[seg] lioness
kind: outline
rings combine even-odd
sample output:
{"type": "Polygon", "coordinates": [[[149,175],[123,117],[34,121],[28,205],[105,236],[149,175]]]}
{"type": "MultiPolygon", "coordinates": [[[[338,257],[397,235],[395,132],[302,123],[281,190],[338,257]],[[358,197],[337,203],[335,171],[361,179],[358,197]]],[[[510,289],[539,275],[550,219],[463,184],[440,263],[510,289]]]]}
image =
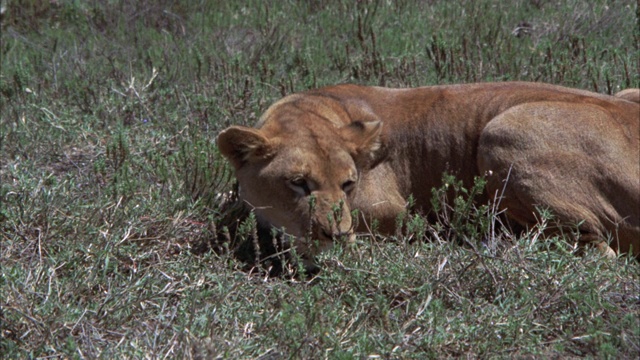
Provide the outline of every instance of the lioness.
{"type": "Polygon", "coordinates": [[[549,209],[561,223],[571,227],[578,226],[580,242],[594,244],[607,256],[632,250],[636,256],[640,255],[640,105],[635,99],[638,89],[626,91],[617,97],[540,83],[506,82],[423,87],[411,89],[396,89],[350,85],[338,85],[287,96],[269,107],[254,128],[232,126],[221,132],[217,140],[220,151],[233,165],[239,184],[239,196],[255,210],[256,217],[262,225],[273,226],[293,237],[298,252],[309,257],[326,248],[339,239],[352,240],[355,230],[363,230],[376,218],[381,233],[393,233],[397,214],[405,210],[409,196],[413,196],[416,208],[426,213],[430,210],[431,188],[440,187],[443,171],[455,174],[467,187],[472,185],[474,176],[487,176],[486,201],[501,193],[499,205],[511,219],[524,226],[534,225],[537,220],[537,207],[549,209]],[[359,229],[354,229],[351,209],[358,209],[362,217],[359,229]]]}

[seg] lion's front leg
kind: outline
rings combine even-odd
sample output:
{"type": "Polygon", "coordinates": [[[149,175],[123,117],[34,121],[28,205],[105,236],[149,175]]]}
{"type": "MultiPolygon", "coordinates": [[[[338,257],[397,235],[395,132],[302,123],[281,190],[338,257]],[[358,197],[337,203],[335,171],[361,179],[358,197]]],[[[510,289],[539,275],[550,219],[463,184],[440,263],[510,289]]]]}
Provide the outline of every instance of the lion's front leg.
{"type": "Polygon", "coordinates": [[[359,179],[357,190],[352,201],[351,209],[357,209],[360,213],[359,222],[357,231],[362,232],[367,232],[376,231],[385,235],[390,235],[395,233],[396,220],[399,214],[406,211],[407,200],[401,195],[395,175],[392,170],[384,164],[375,168],[370,172],[364,175],[359,179]]]}

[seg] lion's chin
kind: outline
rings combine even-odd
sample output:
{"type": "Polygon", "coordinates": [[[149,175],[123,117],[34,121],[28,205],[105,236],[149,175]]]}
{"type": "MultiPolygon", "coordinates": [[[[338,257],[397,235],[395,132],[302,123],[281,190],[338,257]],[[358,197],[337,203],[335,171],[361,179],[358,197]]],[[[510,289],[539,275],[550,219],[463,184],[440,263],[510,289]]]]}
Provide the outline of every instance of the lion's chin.
{"type": "Polygon", "coordinates": [[[297,236],[290,234],[281,232],[284,247],[292,250],[296,255],[291,259],[295,262],[298,261],[304,268],[307,274],[311,275],[316,274],[320,271],[320,267],[316,261],[315,257],[323,252],[328,250],[335,246],[341,246],[355,243],[356,237],[356,233],[350,233],[338,239],[326,237],[318,236],[311,238],[307,236],[297,236]]]}
{"type": "Polygon", "coordinates": [[[349,234],[346,240],[346,244],[354,244],[356,240],[356,234],[354,233],[350,233],[352,234],[349,234]]]}
{"type": "Polygon", "coordinates": [[[300,237],[295,239],[295,250],[299,255],[303,257],[307,257],[311,258],[327,250],[331,249],[334,245],[334,240],[325,238],[320,238],[310,239],[306,237],[300,237]]]}
{"type": "Polygon", "coordinates": [[[338,245],[338,246],[351,244],[355,243],[356,237],[356,233],[351,233],[349,234],[337,239],[319,236],[311,240],[306,237],[299,237],[294,240],[295,248],[297,253],[302,256],[312,257],[330,249],[334,246],[338,245]]]}

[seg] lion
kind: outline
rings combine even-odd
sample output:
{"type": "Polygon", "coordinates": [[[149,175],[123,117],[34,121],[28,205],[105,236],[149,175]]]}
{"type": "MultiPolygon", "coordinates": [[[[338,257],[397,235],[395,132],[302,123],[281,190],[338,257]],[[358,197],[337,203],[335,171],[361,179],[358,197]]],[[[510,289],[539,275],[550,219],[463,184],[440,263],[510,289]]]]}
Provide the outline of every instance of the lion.
{"type": "Polygon", "coordinates": [[[260,226],[275,227],[292,240],[291,244],[303,258],[311,258],[334,244],[352,242],[356,232],[365,231],[375,221],[380,234],[394,234],[398,215],[406,211],[410,196],[415,210],[428,214],[431,209],[432,188],[441,187],[444,171],[454,175],[470,188],[476,176],[484,176],[487,181],[485,194],[477,201],[495,201],[509,219],[526,228],[539,223],[539,209],[548,209],[560,224],[579,231],[579,243],[595,245],[606,257],[628,252],[640,256],[640,104],[636,100],[639,89],[626,90],[614,96],[542,83],[503,82],[436,86],[400,89],[342,84],[289,95],[269,107],[254,127],[232,126],[222,131],[217,138],[218,148],[235,169],[240,198],[253,209],[260,226]],[[352,211],[357,209],[359,219],[355,219],[352,211]]]}

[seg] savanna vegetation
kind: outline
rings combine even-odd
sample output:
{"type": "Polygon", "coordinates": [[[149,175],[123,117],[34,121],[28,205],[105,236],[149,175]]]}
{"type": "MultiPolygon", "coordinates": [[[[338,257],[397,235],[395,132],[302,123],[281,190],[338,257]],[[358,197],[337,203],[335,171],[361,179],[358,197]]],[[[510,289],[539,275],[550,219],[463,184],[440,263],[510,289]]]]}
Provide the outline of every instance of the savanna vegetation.
{"type": "Polygon", "coordinates": [[[342,82],[403,87],[451,83],[517,80],[549,82],[608,94],[639,85],[638,6],[635,0],[470,0],[148,1],[3,0],[1,4],[0,133],[0,353],[2,358],[332,358],[438,358],[563,357],[636,358],[640,352],[640,263],[628,255],[606,261],[593,249],[580,250],[566,237],[544,235],[544,225],[553,225],[553,214],[541,213],[542,225],[521,234],[508,231],[491,207],[473,205],[470,199],[483,188],[462,189],[454,178],[446,178],[456,197],[452,207],[442,205],[448,192],[434,188],[434,203],[441,204],[435,224],[412,212],[399,219],[404,229],[387,239],[363,233],[352,247],[339,247],[318,257],[322,271],[312,277],[300,274],[295,263],[261,250],[254,218],[233,210],[233,175],[216,150],[215,135],[230,124],[251,125],[272,102],[291,92],[342,82]]]}

